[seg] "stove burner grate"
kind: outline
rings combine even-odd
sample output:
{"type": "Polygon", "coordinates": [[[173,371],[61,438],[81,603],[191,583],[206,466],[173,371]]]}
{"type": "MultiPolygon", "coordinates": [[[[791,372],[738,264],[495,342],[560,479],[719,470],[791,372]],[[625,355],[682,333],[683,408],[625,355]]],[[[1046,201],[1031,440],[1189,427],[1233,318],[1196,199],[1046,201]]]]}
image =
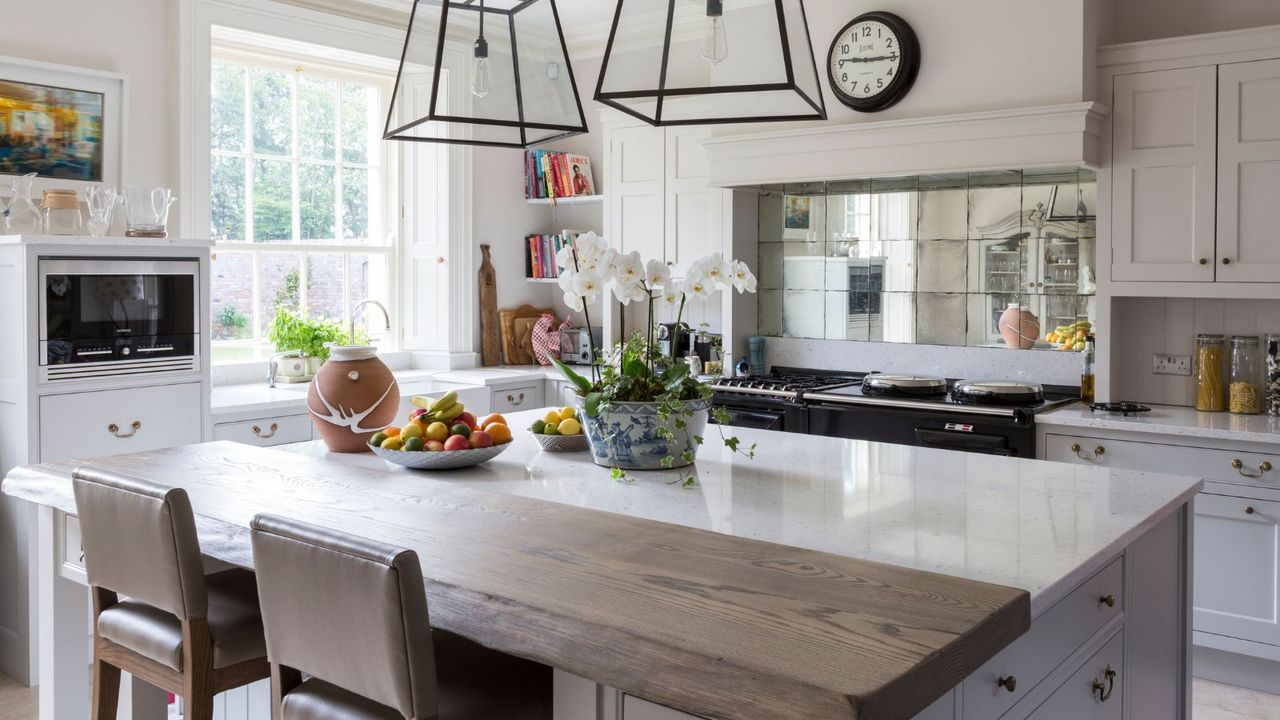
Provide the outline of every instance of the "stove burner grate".
{"type": "Polygon", "coordinates": [[[1126,417],[1152,411],[1151,408],[1134,402],[1110,402],[1108,403],[1094,403],[1089,405],[1091,412],[1101,412],[1113,414],[1119,414],[1126,417]]]}

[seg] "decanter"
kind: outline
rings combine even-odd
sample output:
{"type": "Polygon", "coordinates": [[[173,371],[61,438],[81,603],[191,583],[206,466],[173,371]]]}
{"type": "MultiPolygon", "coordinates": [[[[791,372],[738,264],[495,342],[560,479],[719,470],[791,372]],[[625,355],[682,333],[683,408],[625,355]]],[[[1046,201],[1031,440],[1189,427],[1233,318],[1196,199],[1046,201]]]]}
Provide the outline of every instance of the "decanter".
{"type": "Polygon", "coordinates": [[[7,219],[7,232],[11,234],[41,234],[43,230],[43,221],[41,212],[31,198],[32,182],[37,177],[36,173],[31,173],[13,179],[11,183],[11,204],[7,219]]]}

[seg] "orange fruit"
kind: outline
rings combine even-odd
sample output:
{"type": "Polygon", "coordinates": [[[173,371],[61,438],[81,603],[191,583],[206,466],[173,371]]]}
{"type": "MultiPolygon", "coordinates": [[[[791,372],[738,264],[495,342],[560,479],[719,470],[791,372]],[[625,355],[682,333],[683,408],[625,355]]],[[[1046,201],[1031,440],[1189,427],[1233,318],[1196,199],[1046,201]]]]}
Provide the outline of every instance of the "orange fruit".
{"type": "Polygon", "coordinates": [[[492,438],[495,444],[504,444],[512,440],[512,433],[508,426],[502,422],[491,422],[484,427],[484,431],[488,433],[492,438]]]}
{"type": "Polygon", "coordinates": [[[399,437],[402,428],[393,426],[387,428],[382,432],[388,437],[399,437]]]}
{"type": "Polygon", "coordinates": [[[507,421],[503,415],[499,413],[491,413],[479,422],[479,427],[484,428],[494,423],[500,423],[506,425],[507,421]]]}

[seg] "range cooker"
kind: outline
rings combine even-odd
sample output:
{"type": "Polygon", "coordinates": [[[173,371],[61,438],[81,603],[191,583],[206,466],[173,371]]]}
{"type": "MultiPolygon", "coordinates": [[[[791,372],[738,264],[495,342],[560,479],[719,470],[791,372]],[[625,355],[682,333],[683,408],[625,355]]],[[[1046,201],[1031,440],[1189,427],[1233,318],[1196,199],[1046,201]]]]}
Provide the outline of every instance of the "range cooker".
{"type": "Polygon", "coordinates": [[[1035,457],[1035,414],[1079,400],[1078,388],[993,381],[970,382],[918,376],[823,371],[775,366],[767,376],[725,378],[713,386],[712,404],[729,412],[730,424],[766,429],[1020,457],[1035,457]]]}

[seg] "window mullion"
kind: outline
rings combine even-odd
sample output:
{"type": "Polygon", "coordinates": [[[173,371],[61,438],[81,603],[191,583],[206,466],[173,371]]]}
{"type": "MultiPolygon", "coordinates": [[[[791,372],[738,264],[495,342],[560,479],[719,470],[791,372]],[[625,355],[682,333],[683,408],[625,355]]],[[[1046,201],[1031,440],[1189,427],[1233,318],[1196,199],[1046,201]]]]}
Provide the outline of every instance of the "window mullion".
{"type": "MultiPolygon", "coordinates": [[[[254,214],[253,210],[254,182],[253,139],[252,135],[254,122],[252,96],[253,92],[253,73],[251,68],[246,67],[245,75],[246,81],[245,104],[244,113],[245,121],[244,136],[242,149],[245,153],[244,164],[245,181],[244,188],[245,195],[243,199],[245,215],[244,222],[246,242],[253,242],[255,238],[254,214]]],[[[258,339],[257,327],[255,324],[254,339],[258,339]]],[[[255,287],[255,305],[256,303],[256,285],[255,287]]],[[[255,255],[255,267],[257,259],[255,255]]]]}
{"type": "Polygon", "coordinates": [[[292,90],[291,99],[291,177],[291,216],[293,244],[301,244],[300,213],[300,134],[299,111],[299,73],[295,71],[291,79],[292,90]]]}

